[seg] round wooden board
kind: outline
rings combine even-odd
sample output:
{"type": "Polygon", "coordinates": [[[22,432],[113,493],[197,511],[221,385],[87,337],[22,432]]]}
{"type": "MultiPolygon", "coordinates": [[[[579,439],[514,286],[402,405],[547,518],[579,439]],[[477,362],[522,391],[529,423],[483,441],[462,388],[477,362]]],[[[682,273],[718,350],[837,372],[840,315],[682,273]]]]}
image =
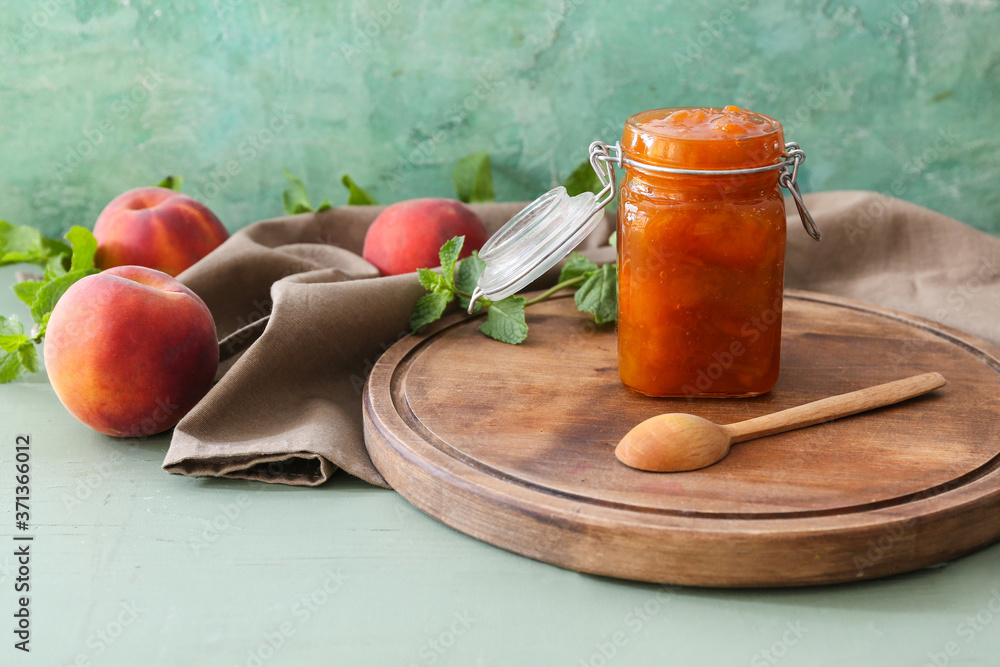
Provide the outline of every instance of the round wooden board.
{"type": "Polygon", "coordinates": [[[371,373],[364,398],[366,444],[376,466],[392,486],[415,506],[446,524],[493,545],[546,562],[584,572],[645,581],[704,586],[788,586],[853,581],[918,569],[965,554],[1000,538],[1000,350],[983,341],[919,318],[856,302],[805,292],[788,292],[785,303],[781,375],[773,392],[753,399],[654,399],[622,387],[616,369],[616,336],[613,327],[596,327],[564,296],[528,308],[529,340],[517,347],[486,339],[477,329],[482,319],[451,315],[420,336],[408,336],[386,351],[371,373]],[[612,449],[632,425],[661,412],[689,412],[722,423],[736,422],[824,397],[930,371],[941,371],[950,383],[932,394],[868,413],[737,445],[723,462],[704,470],[669,474],[635,471],[617,462],[612,449]]]}

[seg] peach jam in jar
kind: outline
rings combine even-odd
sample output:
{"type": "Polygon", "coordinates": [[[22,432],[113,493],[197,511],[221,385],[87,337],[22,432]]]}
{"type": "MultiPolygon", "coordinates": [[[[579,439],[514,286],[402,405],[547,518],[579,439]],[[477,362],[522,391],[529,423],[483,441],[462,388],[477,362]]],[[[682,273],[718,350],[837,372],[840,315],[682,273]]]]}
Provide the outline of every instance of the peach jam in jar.
{"type": "Polygon", "coordinates": [[[735,107],[720,108],[677,108],[648,111],[629,117],[620,143],[626,175],[618,190],[619,316],[618,333],[618,368],[624,385],[651,396],[754,396],[772,389],[779,373],[785,234],[785,209],[777,169],[749,170],[780,164],[786,147],[779,121],[735,107]]]}
{"type": "Polygon", "coordinates": [[[751,397],[770,391],[779,377],[786,225],[782,186],[790,191],[806,231],[817,241],[821,236],[804,204],[795,179],[806,154],[795,143],[785,143],[781,124],[772,118],[733,106],[668,108],[642,112],[627,118],[621,141],[612,146],[596,140],[590,147],[590,161],[604,188],[570,197],[563,187],[555,188],[528,206],[491,237],[479,255],[486,263],[471,302],[483,294],[495,301],[523,289],[572,250],[594,229],[604,208],[617,194],[618,316],[617,358],[620,377],[625,386],[651,396],[751,397]],[[613,165],[624,169],[625,177],[616,190],[613,165]]]}

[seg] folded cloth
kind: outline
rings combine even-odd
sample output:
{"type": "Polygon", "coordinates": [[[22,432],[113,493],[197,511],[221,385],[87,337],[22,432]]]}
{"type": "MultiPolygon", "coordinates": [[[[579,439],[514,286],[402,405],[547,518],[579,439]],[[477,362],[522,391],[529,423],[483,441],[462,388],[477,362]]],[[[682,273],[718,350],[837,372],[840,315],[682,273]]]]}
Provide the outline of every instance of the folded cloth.
{"type": "MultiPolygon", "coordinates": [[[[176,427],[163,467],[170,472],[192,475],[240,478],[299,485],[321,485],[338,467],[375,485],[388,486],[369,459],[364,443],[362,423],[362,392],[365,379],[381,353],[409,331],[409,315],[417,299],[425,292],[413,274],[381,278],[376,268],[360,257],[365,232],[382,207],[338,207],[323,212],[262,221],[240,230],[215,251],[178,277],[204,300],[214,316],[220,340],[221,365],[217,385],[176,427]]],[[[472,205],[491,234],[523,207],[521,203],[472,205]]],[[[607,242],[615,221],[611,211],[580,247],[614,260],[607,242]]],[[[556,273],[550,271],[537,284],[551,284],[556,273]]]]}
{"type": "MultiPolygon", "coordinates": [[[[370,461],[364,444],[361,395],[365,378],[380,354],[408,331],[408,314],[423,291],[414,274],[384,278],[359,255],[366,229],[381,207],[339,207],[322,212],[263,221],[240,230],[214,252],[178,277],[204,299],[216,319],[223,362],[213,390],[176,426],[163,468],[177,474],[239,478],[298,485],[322,485],[338,467],[375,485],[388,486],[370,461]]],[[[806,195],[806,202],[825,237],[819,245],[804,233],[794,205],[789,205],[786,286],[845,296],[927,317],[1000,344],[1000,240],[919,206],[872,192],[831,192],[806,195]]],[[[615,219],[608,211],[602,225],[580,248],[597,262],[614,261],[614,252],[606,243],[615,219]]],[[[472,206],[492,233],[524,205],[516,203],[472,206]]],[[[557,273],[551,270],[533,286],[551,285],[557,273]]]]}

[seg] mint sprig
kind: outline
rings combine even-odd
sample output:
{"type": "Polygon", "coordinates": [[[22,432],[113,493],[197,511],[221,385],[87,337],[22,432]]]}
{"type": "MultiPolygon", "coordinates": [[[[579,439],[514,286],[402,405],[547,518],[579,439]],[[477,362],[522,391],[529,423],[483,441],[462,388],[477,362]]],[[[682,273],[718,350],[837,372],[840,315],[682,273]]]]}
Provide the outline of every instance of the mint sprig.
{"type": "MultiPolygon", "coordinates": [[[[288,182],[288,186],[282,193],[282,201],[285,212],[290,215],[312,212],[319,212],[332,208],[333,204],[329,198],[324,198],[318,207],[313,207],[310,201],[303,181],[286,170],[284,173],[288,182]]],[[[344,174],[341,181],[348,191],[348,198],[347,205],[377,205],[376,200],[366,191],[356,184],[349,174],[344,174]]]]}
{"type": "Polygon", "coordinates": [[[318,211],[322,211],[332,207],[332,204],[328,198],[324,198],[320,205],[314,208],[310,202],[308,196],[305,186],[302,180],[285,170],[284,173],[288,182],[288,188],[282,192],[282,198],[283,206],[287,214],[292,215],[309,212],[318,211]]]}
{"type": "Polygon", "coordinates": [[[0,219],[0,266],[17,263],[28,263],[46,265],[50,259],[71,255],[71,247],[60,241],[47,238],[42,235],[40,231],[30,226],[16,226],[0,219]]]}
{"type": "Polygon", "coordinates": [[[349,196],[347,205],[377,205],[376,200],[366,191],[356,184],[349,174],[344,174],[341,180],[342,184],[348,189],[349,196]]]}
{"type": "Polygon", "coordinates": [[[487,320],[478,328],[481,332],[490,337],[499,341],[512,344],[519,344],[526,339],[528,332],[528,326],[525,319],[525,307],[527,303],[525,298],[518,296],[511,296],[497,302],[491,302],[488,307],[487,320]]]}
{"type": "MultiPolygon", "coordinates": [[[[458,262],[465,236],[450,238],[439,251],[440,270],[418,269],[418,280],[429,291],[416,302],[410,318],[411,330],[415,333],[428,324],[441,318],[450,303],[457,298],[466,309],[476,283],[485,266],[475,251],[468,257],[458,262]]],[[[525,298],[513,296],[494,302],[482,297],[477,303],[477,310],[487,308],[487,320],[479,328],[484,334],[502,342],[518,344],[526,338],[528,329],[524,315],[525,298]]]]}
{"type": "MultiPolygon", "coordinates": [[[[582,255],[574,252],[564,265],[557,284],[530,300],[514,295],[495,302],[480,296],[473,312],[478,313],[485,308],[488,316],[479,328],[482,333],[501,342],[517,345],[526,339],[528,331],[525,315],[526,307],[545,300],[563,289],[579,287],[574,299],[580,310],[593,314],[598,324],[617,320],[617,265],[609,264],[600,267],[582,255]]],[[[440,250],[441,270],[418,269],[418,280],[429,291],[416,302],[410,318],[411,330],[416,333],[425,326],[441,318],[454,299],[466,311],[480,276],[485,268],[485,263],[476,252],[456,263],[465,237],[455,237],[444,244],[440,250]]]]}
{"type": "Polygon", "coordinates": [[[454,298],[454,294],[444,291],[432,291],[420,298],[415,305],[410,317],[411,331],[416,332],[423,327],[441,318],[450,302],[454,298]]]}
{"type": "Polygon", "coordinates": [[[458,199],[464,203],[487,203],[495,201],[495,196],[490,162],[488,152],[481,151],[469,155],[459,160],[453,169],[452,177],[458,199]]]}
{"type": "Polygon", "coordinates": [[[167,175],[158,185],[158,187],[169,189],[179,192],[182,192],[183,177],[175,175],[167,175]]]}
{"type": "Polygon", "coordinates": [[[561,283],[580,276],[587,277],[598,270],[598,266],[582,254],[572,252],[563,267],[558,282],[561,283]]]}
{"type": "Polygon", "coordinates": [[[64,237],[70,243],[44,237],[38,230],[27,226],[16,226],[0,220],[0,266],[17,263],[33,263],[45,268],[41,280],[26,280],[13,285],[14,294],[30,308],[35,325],[31,333],[26,334],[22,325],[15,316],[7,317],[0,316],[0,383],[10,382],[25,374],[38,372],[37,352],[34,346],[44,338],[51,313],[59,299],[70,286],[82,278],[100,272],[93,266],[97,243],[92,233],[86,228],[75,226],[64,237]]]}
{"type": "MultiPolygon", "coordinates": [[[[475,290],[479,278],[485,268],[485,261],[478,256],[478,251],[473,251],[469,256],[459,262],[455,271],[454,281],[459,304],[462,309],[467,311],[472,294],[475,290]]],[[[479,299],[474,306],[474,313],[481,311],[483,299],[479,299]]]]}
{"type": "Polygon", "coordinates": [[[587,192],[598,194],[604,187],[593,167],[588,159],[578,165],[562,184],[567,191],[567,194],[572,197],[587,192]]]}
{"type": "Polygon", "coordinates": [[[617,321],[618,288],[617,273],[617,266],[612,264],[605,264],[595,271],[588,273],[573,298],[579,310],[593,314],[597,324],[617,321]]]}
{"type": "Polygon", "coordinates": [[[26,373],[38,373],[37,353],[32,339],[25,335],[23,327],[16,317],[6,318],[0,315],[0,383],[7,383],[17,379],[26,373]]]}

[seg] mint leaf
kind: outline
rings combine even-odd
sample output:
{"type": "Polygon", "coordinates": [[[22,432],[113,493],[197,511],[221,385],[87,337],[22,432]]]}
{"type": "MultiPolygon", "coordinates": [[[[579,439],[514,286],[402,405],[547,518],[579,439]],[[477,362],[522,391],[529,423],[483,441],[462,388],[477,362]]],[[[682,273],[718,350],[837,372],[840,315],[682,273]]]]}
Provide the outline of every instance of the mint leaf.
{"type": "Polygon", "coordinates": [[[301,180],[285,169],[284,173],[289,183],[289,187],[282,192],[282,198],[283,206],[287,214],[292,215],[310,212],[319,212],[332,208],[333,205],[329,198],[324,198],[318,207],[314,209],[309,200],[305,186],[301,180]]]}
{"type": "Polygon", "coordinates": [[[461,253],[465,238],[464,236],[458,236],[451,239],[441,246],[439,253],[441,272],[446,284],[450,290],[455,290],[455,280],[454,275],[455,269],[455,265],[461,253]]]}
{"type": "Polygon", "coordinates": [[[282,200],[284,208],[287,214],[291,215],[314,211],[309,201],[305,187],[302,181],[285,169],[284,173],[289,183],[289,187],[282,192],[282,200]]]}
{"type": "Polygon", "coordinates": [[[60,241],[46,238],[38,230],[28,226],[16,226],[0,219],[0,266],[16,263],[30,263],[44,266],[51,259],[70,255],[71,251],[68,245],[60,241]]]}
{"type": "Polygon", "coordinates": [[[99,273],[97,269],[84,269],[69,272],[46,282],[37,290],[36,297],[31,307],[31,313],[34,321],[41,326],[38,336],[44,336],[49,317],[59,299],[74,283],[87,276],[99,273]]]}
{"type": "MultiPolygon", "coordinates": [[[[458,293],[458,299],[463,310],[468,310],[470,297],[461,295],[462,292],[470,296],[475,291],[480,277],[485,268],[485,261],[479,258],[478,251],[473,251],[470,256],[463,259],[458,263],[455,275],[455,288],[458,293]]],[[[476,304],[473,312],[478,312],[482,307],[482,298],[476,304]]]]}
{"type": "Polygon", "coordinates": [[[32,341],[24,334],[23,327],[15,317],[7,318],[0,316],[0,383],[6,383],[15,380],[25,373],[38,373],[38,367],[37,352],[32,341]]]}
{"type": "Polygon", "coordinates": [[[617,232],[613,232],[610,236],[608,242],[610,246],[616,248],[617,246],[617,232]]]}
{"type": "Polygon", "coordinates": [[[439,252],[439,256],[441,264],[441,273],[425,268],[418,269],[418,281],[430,292],[419,299],[412,310],[410,318],[411,329],[415,333],[422,327],[440,318],[447,306],[455,297],[455,265],[465,239],[463,235],[451,239],[443,244],[439,252]]]}
{"type": "Polygon", "coordinates": [[[592,273],[598,270],[598,266],[584,255],[576,252],[572,252],[563,267],[557,282],[561,283],[574,278],[592,273]]]}
{"type": "Polygon", "coordinates": [[[0,383],[7,383],[15,380],[27,373],[38,373],[37,351],[32,343],[29,342],[12,352],[0,351],[0,383]]]}
{"type": "Polygon", "coordinates": [[[479,203],[495,201],[492,176],[488,153],[481,151],[462,158],[453,169],[452,176],[458,199],[465,203],[479,203]]]}
{"type": "Polygon", "coordinates": [[[49,258],[45,265],[44,277],[43,280],[49,280],[58,276],[64,275],[68,270],[66,266],[70,253],[53,256],[49,258]]]}
{"type": "Polygon", "coordinates": [[[349,193],[348,205],[377,205],[376,200],[367,192],[358,186],[347,173],[342,178],[342,184],[348,189],[349,193]]]}
{"type": "Polygon", "coordinates": [[[44,281],[39,281],[28,280],[17,283],[15,283],[12,288],[16,296],[30,308],[35,301],[38,290],[44,283],[44,281]]]}
{"type": "Polygon", "coordinates": [[[181,193],[182,184],[184,179],[181,176],[169,175],[158,184],[158,187],[170,189],[181,193]]]}
{"type": "Polygon", "coordinates": [[[24,332],[23,326],[15,316],[8,318],[0,316],[0,350],[7,352],[11,352],[16,350],[26,343],[28,339],[24,332]]]}
{"type": "Polygon", "coordinates": [[[573,297],[579,310],[594,314],[596,323],[617,321],[618,291],[617,266],[613,264],[606,264],[584,281],[573,297]]]}
{"type": "Polygon", "coordinates": [[[74,226],[66,233],[65,238],[70,242],[72,249],[72,255],[70,271],[76,271],[94,269],[94,259],[98,243],[91,231],[83,227],[78,226],[74,226]]]}
{"type": "Polygon", "coordinates": [[[511,296],[490,304],[487,313],[487,320],[478,328],[482,333],[499,341],[510,344],[519,344],[527,338],[528,328],[525,319],[525,311],[526,299],[518,296],[511,296]]]}
{"type": "Polygon", "coordinates": [[[25,335],[22,325],[14,318],[0,318],[0,383],[12,381],[27,372],[38,373],[37,351],[33,345],[45,335],[49,317],[58,300],[72,284],[82,278],[100,272],[93,267],[97,243],[92,233],[86,228],[75,226],[64,235],[71,245],[47,238],[29,227],[16,227],[0,221],[0,245],[5,259],[10,256],[28,258],[47,267],[42,281],[29,280],[14,284],[13,290],[18,298],[30,307],[33,320],[38,324],[38,333],[30,337],[25,335]],[[68,258],[70,265],[69,271],[65,265],[68,258]]]}
{"type": "Polygon", "coordinates": [[[566,189],[569,196],[575,196],[585,192],[599,193],[604,187],[588,159],[578,166],[562,184],[566,189]]]}
{"type": "Polygon", "coordinates": [[[443,275],[430,269],[422,268],[417,270],[419,282],[430,292],[438,291],[451,291],[443,275]]]}
{"type": "Polygon", "coordinates": [[[48,256],[43,245],[43,236],[38,230],[25,226],[16,226],[4,221],[0,221],[0,265],[23,262],[38,263],[44,262],[48,256]]]}
{"type": "Polygon", "coordinates": [[[416,333],[419,329],[441,318],[449,302],[453,299],[454,295],[449,292],[435,291],[427,294],[420,298],[415,305],[410,317],[411,332],[416,333]]]}

